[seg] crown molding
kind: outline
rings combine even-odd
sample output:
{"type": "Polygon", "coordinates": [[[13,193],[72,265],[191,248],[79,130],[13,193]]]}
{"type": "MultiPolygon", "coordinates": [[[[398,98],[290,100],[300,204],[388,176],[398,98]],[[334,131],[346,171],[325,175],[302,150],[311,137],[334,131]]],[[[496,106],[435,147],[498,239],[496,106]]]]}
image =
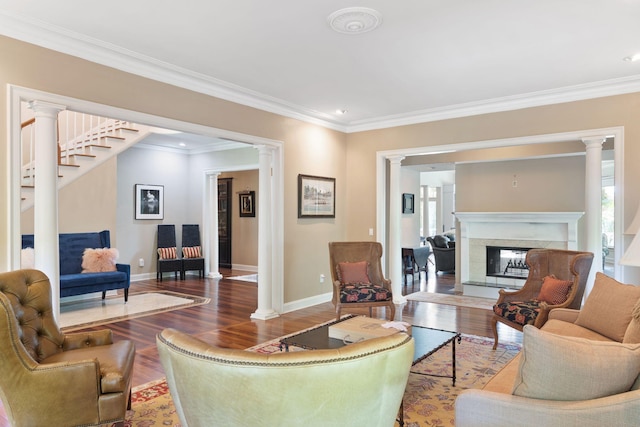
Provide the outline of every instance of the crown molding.
{"type": "Polygon", "coordinates": [[[239,104],[346,133],[352,133],[499,112],[569,102],[636,92],[640,91],[640,75],[512,96],[435,108],[350,122],[338,122],[332,116],[272,97],[128,50],[124,48],[57,27],[32,18],[0,10],[0,34],[123,71],[239,104]]]}

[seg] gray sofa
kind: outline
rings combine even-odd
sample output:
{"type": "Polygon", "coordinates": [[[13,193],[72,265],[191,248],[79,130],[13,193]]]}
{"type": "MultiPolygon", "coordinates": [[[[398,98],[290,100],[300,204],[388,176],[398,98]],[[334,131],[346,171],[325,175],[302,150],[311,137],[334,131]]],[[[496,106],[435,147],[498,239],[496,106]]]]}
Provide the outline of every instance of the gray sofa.
{"type": "MultiPolygon", "coordinates": [[[[130,285],[130,264],[116,264],[116,271],[89,273],[82,273],[82,261],[84,250],[88,248],[94,249],[103,248],[110,248],[110,230],[104,230],[100,232],[72,233],[59,233],[60,277],[60,296],[64,297],[98,292],[102,292],[102,299],[106,297],[106,291],[124,289],[124,302],[128,302],[128,292],[130,285]]],[[[34,235],[22,235],[22,248],[34,248],[34,235]]]]}

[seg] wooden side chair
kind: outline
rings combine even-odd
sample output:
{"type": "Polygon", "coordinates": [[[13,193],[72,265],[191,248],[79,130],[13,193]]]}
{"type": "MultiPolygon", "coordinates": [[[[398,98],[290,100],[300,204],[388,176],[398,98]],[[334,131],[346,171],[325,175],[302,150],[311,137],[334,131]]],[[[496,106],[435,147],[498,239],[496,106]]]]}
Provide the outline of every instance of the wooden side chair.
{"type": "Polygon", "coordinates": [[[198,277],[204,277],[205,265],[205,261],[202,255],[202,251],[199,228],[199,224],[187,224],[182,226],[182,250],[183,254],[182,259],[182,274],[184,279],[187,271],[198,270],[198,277]]]}
{"type": "Polygon", "coordinates": [[[530,324],[538,328],[542,327],[547,320],[549,312],[556,308],[563,308],[580,309],[581,303],[594,256],[592,252],[586,252],[552,249],[532,249],[527,252],[525,261],[529,268],[528,278],[520,290],[512,291],[500,290],[498,300],[493,307],[494,314],[491,322],[495,340],[493,348],[497,348],[498,340],[497,321],[522,332],[524,325],[530,324]]]}
{"type": "Polygon", "coordinates": [[[333,284],[333,294],[332,301],[336,309],[336,318],[340,319],[342,307],[365,307],[369,309],[369,316],[372,317],[372,307],[386,307],[390,321],[395,318],[395,307],[391,287],[391,281],[385,278],[382,273],[381,260],[383,251],[382,246],[379,242],[329,242],[330,267],[333,284]]]}
{"type": "Polygon", "coordinates": [[[183,276],[182,261],[178,256],[176,244],[175,225],[159,224],[157,230],[157,278],[161,281],[165,272],[173,272],[176,280],[179,273],[182,280],[183,276]]]}

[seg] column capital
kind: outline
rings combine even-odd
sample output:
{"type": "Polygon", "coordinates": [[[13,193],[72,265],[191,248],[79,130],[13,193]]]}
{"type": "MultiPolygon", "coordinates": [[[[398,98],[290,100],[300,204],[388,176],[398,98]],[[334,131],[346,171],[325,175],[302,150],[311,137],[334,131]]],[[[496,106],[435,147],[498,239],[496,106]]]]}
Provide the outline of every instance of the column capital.
{"type": "Polygon", "coordinates": [[[275,147],[263,144],[257,144],[252,147],[258,150],[260,154],[271,154],[275,151],[275,147]]]}
{"type": "Polygon", "coordinates": [[[62,111],[66,110],[66,106],[59,104],[52,103],[44,101],[37,100],[33,100],[28,103],[30,109],[32,109],[36,114],[40,113],[46,115],[54,115],[62,111]]]}
{"type": "Polygon", "coordinates": [[[605,141],[606,141],[607,137],[605,136],[588,136],[590,137],[585,137],[581,138],[582,142],[588,147],[586,148],[592,148],[595,146],[600,146],[600,148],[605,141]]]}
{"type": "Polygon", "coordinates": [[[385,157],[387,158],[391,164],[400,164],[403,159],[405,159],[405,156],[401,155],[390,155],[385,157]]]}

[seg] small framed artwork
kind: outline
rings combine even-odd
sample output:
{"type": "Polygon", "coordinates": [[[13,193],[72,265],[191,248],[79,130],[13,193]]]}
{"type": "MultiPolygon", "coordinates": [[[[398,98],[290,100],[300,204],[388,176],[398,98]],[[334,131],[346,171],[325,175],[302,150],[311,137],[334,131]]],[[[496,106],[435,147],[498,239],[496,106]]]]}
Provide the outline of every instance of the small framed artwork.
{"type": "Polygon", "coordinates": [[[402,213],[405,214],[413,214],[414,212],[414,194],[408,193],[403,193],[402,202],[402,213]]]}
{"type": "Polygon", "coordinates": [[[335,218],[335,178],[331,178],[298,174],[298,218],[335,218]]]}
{"type": "Polygon", "coordinates": [[[135,184],[135,219],[163,219],[164,213],[163,207],[164,203],[164,186],[160,185],[135,184]]]}
{"type": "Polygon", "coordinates": [[[255,217],[255,191],[248,191],[239,194],[239,217],[255,217]]]}

